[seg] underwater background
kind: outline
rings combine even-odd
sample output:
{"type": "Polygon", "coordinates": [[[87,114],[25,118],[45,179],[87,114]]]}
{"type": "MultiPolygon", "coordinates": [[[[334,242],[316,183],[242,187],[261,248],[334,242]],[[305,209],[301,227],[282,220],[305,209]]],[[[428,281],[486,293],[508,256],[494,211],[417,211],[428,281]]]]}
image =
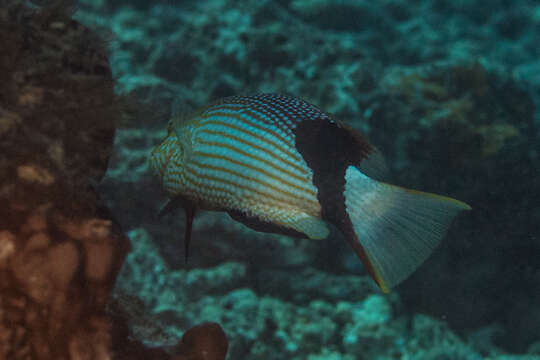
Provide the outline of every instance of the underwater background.
{"type": "Polygon", "coordinates": [[[174,343],[184,331],[204,321],[218,321],[229,338],[229,359],[540,359],[540,113],[540,3],[530,0],[411,0],[331,0],[161,1],[79,0],[75,18],[109,38],[111,71],[117,80],[116,92],[136,98],[143,110],[116,131],[115,149],[99,191],[132,241],[132,248],[116,286],[117,298],[138,299],[131,322],[132,336],[154,346],[174,343]],[[361,262],[337,232],[322,242],[254,232],[221,213],[201,213],[195,222],[189,263],[184,262],[183,238],[184,216],[182,210],[159,220],[156,215],[167,199],[148,169],[148,153],[164,136],[171,112],[187,112],[223,96],[279,91],[305,99],[366,134],[384,154],[395,184],[454,197],[470,204],[473,210],[457,217],[439,248],[411,277],[386,296],[380,292],[362,268],[361,262]]]}

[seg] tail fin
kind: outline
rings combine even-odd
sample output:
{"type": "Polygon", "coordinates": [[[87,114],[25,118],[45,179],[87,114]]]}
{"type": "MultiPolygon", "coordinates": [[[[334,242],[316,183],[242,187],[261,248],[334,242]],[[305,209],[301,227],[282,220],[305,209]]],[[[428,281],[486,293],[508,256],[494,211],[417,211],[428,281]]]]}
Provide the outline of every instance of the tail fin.
{"type": "Polygon", "coordinates": [[[455,216],[462,210],[471,209],[467,204],[447,197],[406,189],[376,181],[368,177],[353,166],[349,166],[346,172],[345,204],[354,232],[354,239],[350,239],[351,244],[364,263],[368,271],[384,293],[405,279],[423,263],[442,239],[455,216]]]}

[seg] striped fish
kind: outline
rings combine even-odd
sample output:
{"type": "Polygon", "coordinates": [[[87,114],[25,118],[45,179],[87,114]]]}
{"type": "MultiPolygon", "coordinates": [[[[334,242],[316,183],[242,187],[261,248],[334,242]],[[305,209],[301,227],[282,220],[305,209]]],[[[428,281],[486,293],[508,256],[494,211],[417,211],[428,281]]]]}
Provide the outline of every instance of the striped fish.
{"type": "Polygon", "coordinates": [[[152,151],[150,164],[171,199],[161,213],[182,207],[186,210],[187,223],[185,236],[186,260],[191,236],[192,222],[197,209],[225,211],[234,219],[258,231],[272,232],[313,239],[324,239],[329,235],[329,224],[340,230],[364,264],[367,271],[384,293],[406,278],[426,259],[443,237],[452,220],[459,211],[471,208],[467,204],[450,198],[397,187],[380,181],[384,168],[384,163],[379,153],[362,134],[305,101],[289,96],[277,94],[259,94],[257,95],[228,97],[202,109],[188,118],[176,118],[169,122],[167,138],[152,151]]]}

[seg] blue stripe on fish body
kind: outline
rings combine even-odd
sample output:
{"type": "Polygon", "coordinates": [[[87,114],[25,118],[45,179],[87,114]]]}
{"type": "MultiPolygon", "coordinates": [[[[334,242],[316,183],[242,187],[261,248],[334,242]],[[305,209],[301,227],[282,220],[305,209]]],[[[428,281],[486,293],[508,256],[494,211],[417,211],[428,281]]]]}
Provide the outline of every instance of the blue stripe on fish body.
{"type": "Polygon", "coordinates": [[[259,126],[255,119],[232,111],[224,112],[222,108],[218,116],[217,111],[203,116],[199,123],[199,127],[194,131],[194,141],[197,145],[192,162],[196,166],[198,173],[205,173],[218,180],[211,180],[216,187],[222,180],[228,184],[233,183],[238,186],[238,190],[243,190],[238,195],[249,194],[254,198],[258,196],[258,202],[267,202],[277,206],[281,204],[287,204],[301,207],[304,203],[313,215],[318,215],[319,207],[316,198],[316,189],[309,180],[310,169],[300,162],[301,157],[292,145],[281,140],[259,126]]]}
{"type": "MultiPolygon", "coordinates": [[[[278,139],[270,133],[251,127],[232,118],[220,117],[210,117],[201,122],[201,126],[198,131],[202,140],[207,142],[211,141],[218,142],[226,141],[232,147],[250,151],[253,155],[252,159],[258,158],[275,165],[274,168],[288,170],[305,179],[310,170],[298,161],[302,158],[298,154],[291,141],[287,142],[278,139]]],[[[226,152],[233,152],[230,148],[220,147],[221,151],[226,152]]],[[[266,165],[258,163],[261,168],[266,165]]],[[[216,144],[213,148],[219,148],[216,144]]]]}

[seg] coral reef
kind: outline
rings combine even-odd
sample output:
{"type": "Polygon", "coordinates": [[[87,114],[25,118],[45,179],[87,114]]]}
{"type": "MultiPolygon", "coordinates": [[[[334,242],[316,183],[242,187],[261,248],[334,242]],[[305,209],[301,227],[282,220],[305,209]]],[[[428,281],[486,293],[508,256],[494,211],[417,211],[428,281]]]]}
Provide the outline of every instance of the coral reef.
{"type": "MultiPolygon", "coordinates": [[[[195,324],[218,319],[229,337],[231,358],[264,359],[385,359],[401,358],[406,359],[499,359],[494,346],[488,349],[495,354],[481,352],[479,344],[468,344],[450,330],[446,322],[423,315],[407,316],[397,295],[385,296],[378,294],[373,286],[364,290],[349,288],[370,280],[365,278],[333,276],[314,269],[307,269],[302,274],[274,279],[264,278],[258,286],[252,283],[255,276],[246,273],[246,267],[238,263],[227,263],[211,268],[187,271],[171,269],[159,255],[159,250],[148,232],[143,229],[135,229],[128,233],[133,242],[133,250],[128,256],[117,285],[116,292],[120,297],[133,296],[138,310],[128,317],[133,338],[157,345],[171,346],[171,341],[195,324]]],[[[525,360],[529,358],[534,359],[533,355],[515,358],[525,360]]]]}
{"type": "MultiPolygon", "coordinates": [[[[137,251],[128,260],[117,291],[137,297],[150,318],[175,338],[189,327],[219,317],[231,343],[231,358],[264,358],[355,359],[364,357],[429,359],[450,358],[512,359],[505,351],[537,356],[540,328],[539,286],[540,190],[538,171],[540,132],[540,85],[538,53],[540,17],[538,4],[529,0],[509,1],[386,0],[377,2],[355,1],[249,0],[234,6],[224,0],[172,2],[131,2],[83,0],[76,16],[82,23],[112,31],[111,62],[119,93],[131,92],[159,109],[119,128],[110,167],[99,188],[106,202],[134,242],[147,250],[137,251]],[[381,299],[367,283],[357,260],[337,234],[317,243],[252,232],[222,215],[206,214],[196,220],[190,264],[183,263],[182,213],[158,221],[155,216],[164,199],[147,172],[146,157],[152,145],[161,140],[171,107],[185,112],[218,97],[255,91],[284,91],[309,100],[367,134],[386,156],[393,183],[449,195],[471,203],[473,212],[457,220],[438,252],[410,279],[397,290],[396,298],[381,299]],[[386,320],[384,331],[376,324],[370,332],[346,317],[355,316],[369,323],[363,311],[369,298],[376,306],[373,317],[386,320]],[[338,308],[347,309],[345,319],[337,315],[338,308]]],[[[0,131],[19,121],[19,114],[10,112],[0,124],[0,131]]],[[[22,167],[20,174],[30,177],[41,172],[22,167]]],[[[144,325],[132,331],[144,340],[144,325]]],[[[41,175],[44,183],[51,181],[47,175],[41,175]]]]}

